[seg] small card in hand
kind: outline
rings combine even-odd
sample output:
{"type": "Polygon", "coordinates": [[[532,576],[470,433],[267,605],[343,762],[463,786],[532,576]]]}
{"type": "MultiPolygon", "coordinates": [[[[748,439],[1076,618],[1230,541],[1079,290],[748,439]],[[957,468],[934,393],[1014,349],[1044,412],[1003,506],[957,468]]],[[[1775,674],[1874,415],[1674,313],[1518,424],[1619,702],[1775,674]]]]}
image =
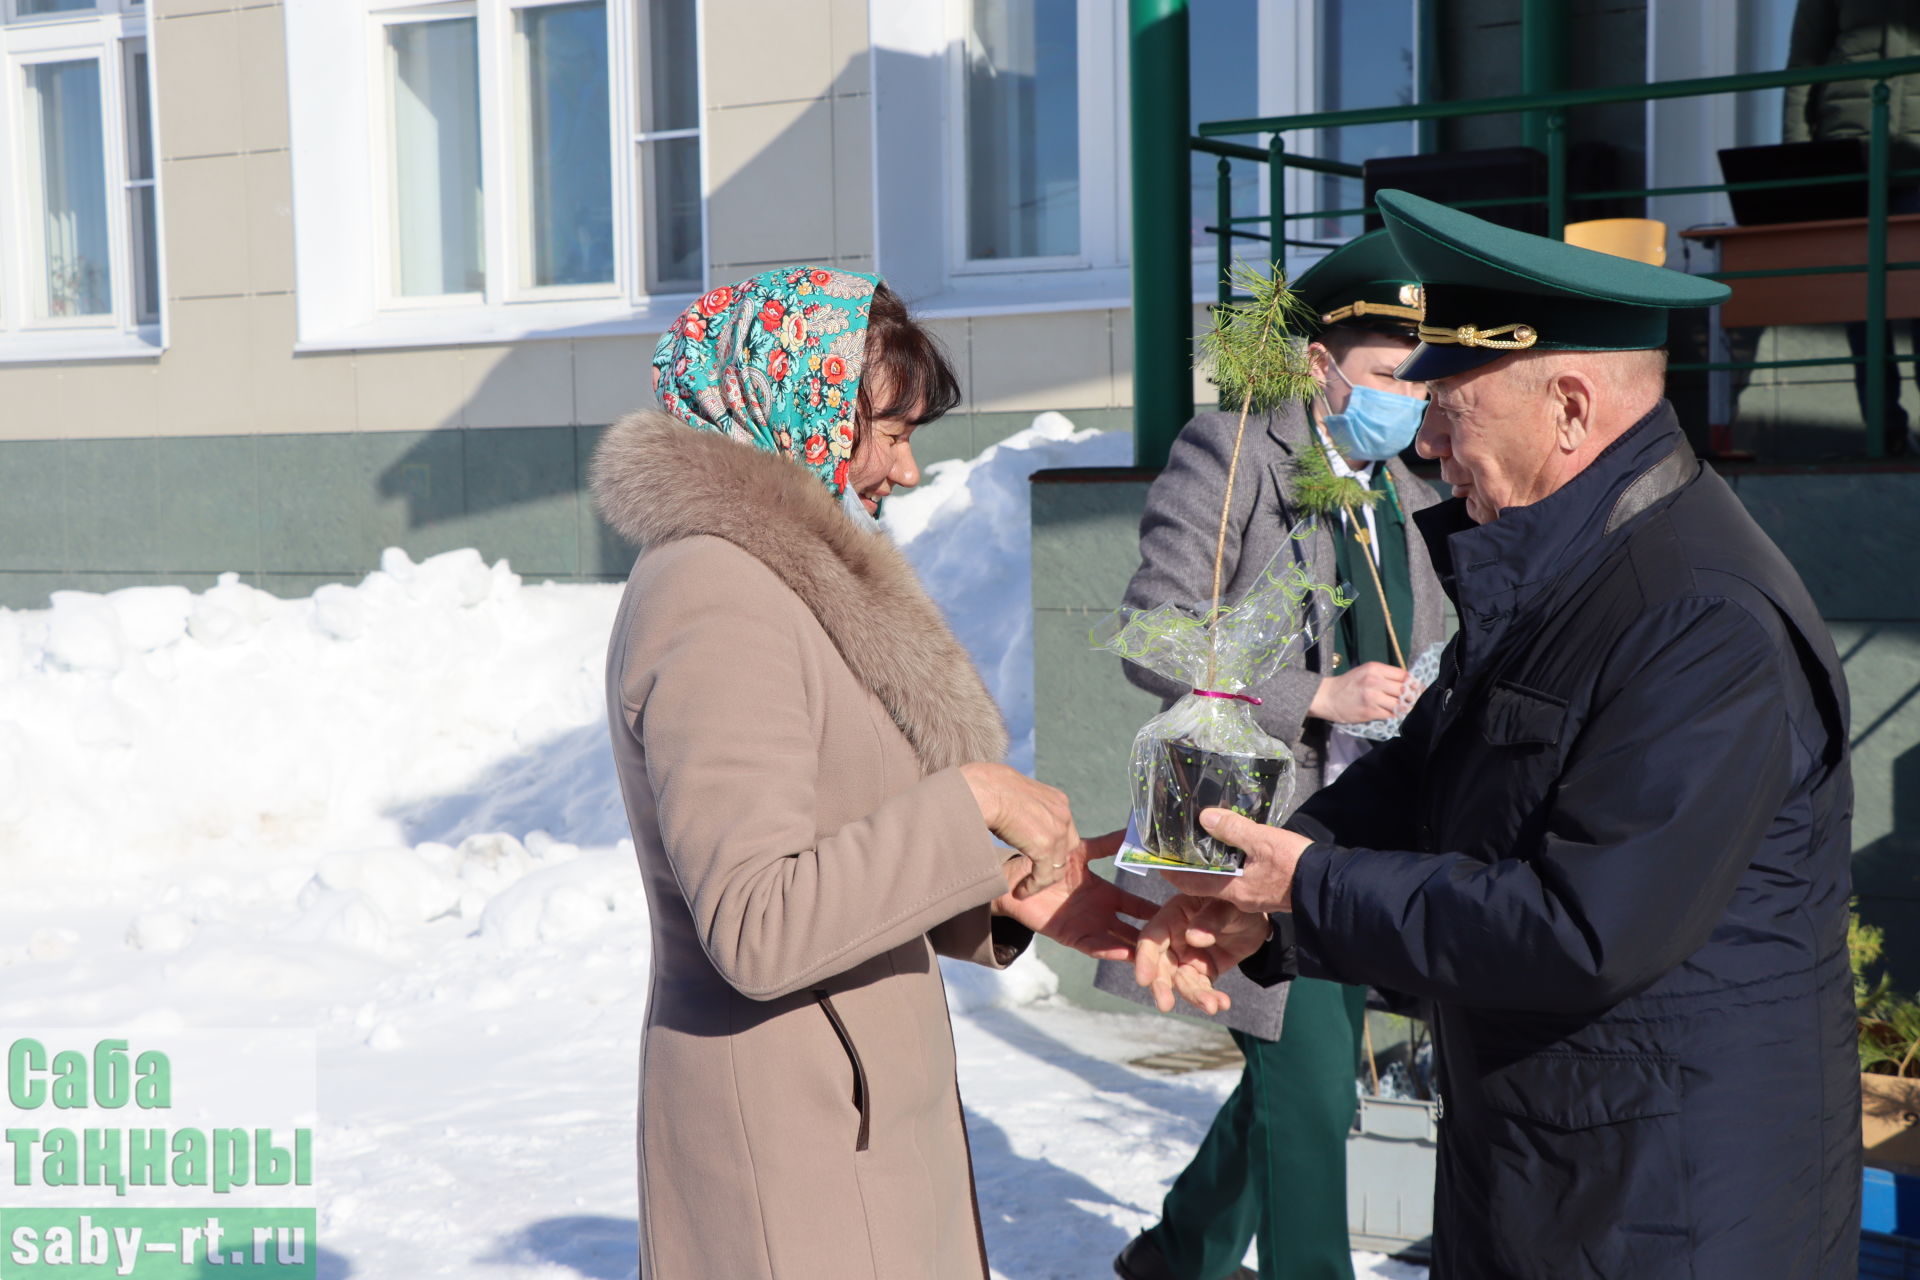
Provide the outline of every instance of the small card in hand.
{"type": "Polygon", "coordinates": [[[1155,855],[1145,848],[1139,834],[1136,817],[1130,817],[1125,837],[1115,860],[1115,865],[1134,874],[1147,875],[1160,868],[1228,876],[1239,876],[1244,873],[1237,861],[1232,866],[1203,866],[1155,855]]]}

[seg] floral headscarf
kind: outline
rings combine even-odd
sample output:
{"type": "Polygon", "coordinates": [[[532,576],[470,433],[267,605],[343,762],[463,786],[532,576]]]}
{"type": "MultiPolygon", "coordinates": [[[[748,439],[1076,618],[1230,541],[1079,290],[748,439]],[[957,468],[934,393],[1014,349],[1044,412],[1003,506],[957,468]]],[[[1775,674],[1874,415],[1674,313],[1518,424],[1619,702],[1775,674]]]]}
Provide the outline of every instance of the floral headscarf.
{"type": "Polygon", "coordinates": [[[817,476],[837,498],[844,495],[855,436],[854,417],[871,302],[879,277],[835,269],[796,266],[768,271],[735,285],[713,289],[686,310],[660,340],[654,356],[658,400],[667,412],[696,428],[724,432],[763,451],[781,453],[817,476]]]}

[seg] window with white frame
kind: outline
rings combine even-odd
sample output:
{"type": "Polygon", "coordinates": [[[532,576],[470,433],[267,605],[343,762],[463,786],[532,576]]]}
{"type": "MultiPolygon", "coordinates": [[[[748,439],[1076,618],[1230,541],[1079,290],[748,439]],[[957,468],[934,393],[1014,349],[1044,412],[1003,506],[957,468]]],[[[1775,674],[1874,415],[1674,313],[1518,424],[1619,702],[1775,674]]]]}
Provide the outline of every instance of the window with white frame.
{"type": "MultiPolygon", "coordinates": [[[[1418,92],[1419,0],[1369,0],[1363,6],[1334,0],[1219,0],[1192,12],[1193,127],[1220,120],[1413,103],[1418,92]]],[[[1418,153],[1420,133],[1412,123],[1391,123],[1297,132],[1284,139],[1285,150],[1359,164],[1371,159],[1418,153]]],[[[1285,228],[1285,257],[1294,273],[1364,228],[1360,217],[1289,220],[1285,228]]],[[[1363,205],[1364,186],[1358,179],[1292,170],[1285,186],[1288,209],[1306,211],[1363,205]]],[[[1192,176],[1196,255],[1213,265],[1212,236],[1201,229],[1218,221],[1214,158],[1196,155],[1192,176]]],[[[1235,217],[1269,213],[1268,175],[1264,164],[1235,161],[1231,168],[1235,217]]],[[[1259,264],[1270,260],[1269,226],[1258,222],[1239,226],[1235,256],[1259,264]]],[[[1269,137],[1255,134],[1232,140],[1264,148],[1269,137]]]]}
{"type": "MultiPolygon", "coordinates": [[[[944,0],[938,4],[873,6],[871,32],[875,53],[876,141],[878,171],[889,176],[877,189],[881,269],[937,312],[1125,302],[1131,227],[1125,6],[1094,0],[944,0]],[[930,151],[923,140],[946,122],[944,154],[930,151]],[[926,192],[945,192],[944,206],[926,192]]],[[[1206,0],[1189,14],[1194,73],[1190,78],[1190,110],[1194,120],[1259,114],[1276,106],[1268,45],[1284,46],[1298,0],[1206,0]]],[[[1216,201],[1214,164],[1202,156],[1192,166],[1190,197],[1196,245],[1210,257],[1216,201]]],[[[1257,203],[1264,181],[1244,163],[1233,175],[1236,193],[1257,203]]],[[[1211,279],[1211,262],[1195,278],[1211,279]]]]}
{"type": "Polygon", "coordinates": [[[287,11],[302,342],[313,346],[483,340],[654,324],[649,307],[677,307],[703,286],[704,238],[699,113],[698,0],[462,0],[445,3],[388,3],[383,0],[289,0],[287,11]]]}
{"type": "Polygon", "coordinates": [[[1079,62],[1076,0],[970,0],[964,58],[965,258],[971,262],[1079,257],[1081,248],[1079,62]]]}
{"type": "MultiPolygon", "coordinates": [[[[1130,205],[1126,7],[1092,0],[929,0],[925,3],[872,5],[876,158],[880,269],[936,315],[1041,307],[1124,304],[1129,293],[1130,205]],[[924,145],[945,123],[946,148],[939,155],[924,145]]],[[[1202,122],[1406,101],[1416,82],[1416,0],[1209,0],[1189,6],[1191,122],[1202,122]]],[[[1185,196],[1192,218],[1196,298],[1213,293],[1218,168],[1212,156],[1195,155],[1185,196]]],[[[1354,160],[1418,150],[1412,127],[1383,126],[1309,134],[1288,140],[1288,150],[1354,160]]],[[[1268,183],[1264,166],[1236,160],[1230,171],[1235,217],[1266,213],[1268,183]]],[[[1357,196],[1358,183],[1327,183],[1297,170],[1287,181],[1288,207],[1306,209],[1357,196]]],[[[1237,256],[1263,263],[1269,256],[1265,225],[1250,222],[1235,243],[1237,256]]],[[[1307,262],[1321,253],[1315,223],[1293,222],[1286,233],[1307,262]]],[[[1328,241],[1352,228],[1330,223],[1328,241]]]]}
{"type": "Polygon", "coordinates": [[[953,268],[958,274],[1121,266],[1126,261],[1125,224],[1112,199],[1124,126],[1112,109],[1118,68],[1111,55],[1119,31],[1116,7],[1087,0],[950,0],[956,23],[954,89],[959,109],[953,113],[953,268]]]}
{"type": "MultiPolygon", "coordinates": [[[[1417,93],[1417,10],[1415,0],[1373,0],[1365,6],[1318,0],[1313,16],[1318,56],[1314,79],[1314,110],[1339,110],[1413,104],[1417,93]]],[[[1392,122],[1318,130],[1315,137],[1302,140],[1309,153],[1358,165],[1372,159],[1418,153],[1418,126],[1408,122],[1392,122]]],[[[1314,209],[1356,208],[1365,204],[1363,183],[1359,179],[1323,174],[1314,182],[1314,209]]],[[[1364,230],[1360,217],[1314,220],[1314,238],[1340,243],[1364,230]]]]}
{"type": "MultiPolygon", "coordinates": [[[[1204,122],[1259,116],[1262,109],[1261,41],[1259,35],[1263,17],[1258,0],[1210,0],[1189,9],[1189,124],[1195,131],[1204,122]]],[[[1190,231],[1195,261],[1214,265],[1218,240],[1211,229],[1218,221],[1218,157],[1194,151],[1189,158],[1189,199],[1190,231]]],[[[1262,207],[1266,182],[1263,166],[1238,160],[1229,167],[1233,212],[1244,216],[1262,207]]],[[[1252,237],[1265,235],[1265,226],[1241,226],[1232,241],[1237,259],[1258,262],[1268,258],[1268,245],[1252,237]]],[[[1273,19],[1272,6],[1267,6],[1266,22],[1273,19]]]]}
{"type": "Polygon", "coordinates": [[[155,354],[160,346],[161,291],[151,77],[143,0],[0,0],[0,359],[55,359],[155,354]]]}

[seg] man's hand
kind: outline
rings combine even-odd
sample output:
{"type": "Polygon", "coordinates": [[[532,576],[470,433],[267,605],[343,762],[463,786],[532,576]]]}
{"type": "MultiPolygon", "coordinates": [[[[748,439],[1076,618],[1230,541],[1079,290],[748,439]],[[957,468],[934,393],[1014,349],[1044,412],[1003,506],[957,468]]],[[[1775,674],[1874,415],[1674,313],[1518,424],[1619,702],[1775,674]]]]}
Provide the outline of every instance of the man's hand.
{"type": "Polygon", "coordinates": [[[1408,672],[1386,663],[1370,662],[1359,665],[1340,675],[1325,677],[1315,693],[1307,713],[1312,717],[1335,723],[1359,723],[1392,718],[1400,713],[1400,700],[1407,686],[1408,672]]]}
{"type": "Polygon", "coordinates": [[[1262,914],[1292,910],[1292,887],[1295,865],[1312,840],[1293,832],[1261,824],[1222,808],[1204,810],[1200,824],[1214,839],[1245,851],[1246,857],[1242,876],[1233,878],[1190,872],[1162,871],[1162,876],[1187,896],[1218,899],[1247,911],[1262,914]]]}
{"type": "Polygon", "coordinates": [[[1116,854],[1124,835],[1122,830],[1081,842],[1068,857],[1061,880],[1021,897],[1011,893],[993,901],[993,910],[1061,943],[1098,959],[1125,961],[1133,958],[1139,929],[1122,917],[1146,920],[1160,909],[1155,903],[1122,890],[1089,870],[1089,862],[1116,854]]]}
{"type": "Polygon", "coordinates": [[[1156,1005],[1163,1012],[1173,1011],[1176,993],[1209,1017],[1231,1007],[1231,998],[1214,988],[1214,982],[1260,948],[1269,936],[1272,927],[1266,915],[1246,912],[1219,900],[1179,895],[1168,901],[1140,932],[1134,960],[1137,983],[1151,988],[1156,1005]]]}

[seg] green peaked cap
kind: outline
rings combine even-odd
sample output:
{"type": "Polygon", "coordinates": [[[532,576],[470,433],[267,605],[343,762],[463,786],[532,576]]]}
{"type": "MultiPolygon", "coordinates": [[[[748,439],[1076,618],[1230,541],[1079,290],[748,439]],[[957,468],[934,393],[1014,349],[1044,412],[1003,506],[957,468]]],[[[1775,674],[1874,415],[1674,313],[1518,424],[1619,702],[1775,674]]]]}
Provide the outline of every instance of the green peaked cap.
{"type": "Polygon", "coordinates": [[[1386,231],[1378,229],[1351,240],[1315,262],[1289,285],[1294,293],[1313,313],[1317,326],[1346,323],[1403,327],[1410,336],[1421,319],[1418,281],[1386,231]]]}
{"type": "Polygon", "coordinates": [[[1732,292],[1722,283],[1504,227],[1403,191],[1383,190],[1376,195],[1390,237],[1425,291],[1425,318],[1420,329],[1421,344],[1395,372],[1404,381],[1434,380],[1475,368],[1516,350],[1614,351],[1656,348],[1666,343],[1669,311],[1718,304],[1732,292]]]}

